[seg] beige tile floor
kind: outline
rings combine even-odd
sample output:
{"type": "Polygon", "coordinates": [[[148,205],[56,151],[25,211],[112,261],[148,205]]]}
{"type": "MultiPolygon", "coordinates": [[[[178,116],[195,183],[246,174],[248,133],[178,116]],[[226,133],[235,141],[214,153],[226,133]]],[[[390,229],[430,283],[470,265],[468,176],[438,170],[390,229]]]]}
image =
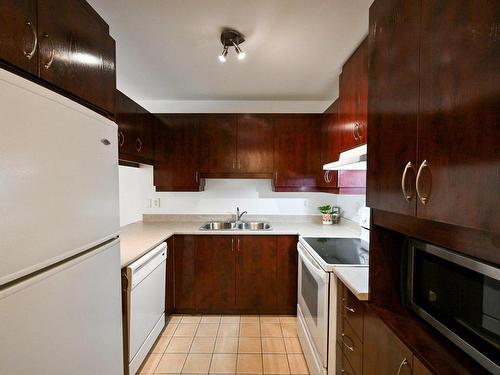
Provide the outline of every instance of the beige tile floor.
{"type": "Polygon", "coordinates": [[[169,318],[168,323],[139,371],[140,374],[288,374],[296,375],[309,374],[297,336],[295,316],[212,316],[174,315],[169,318]]]}

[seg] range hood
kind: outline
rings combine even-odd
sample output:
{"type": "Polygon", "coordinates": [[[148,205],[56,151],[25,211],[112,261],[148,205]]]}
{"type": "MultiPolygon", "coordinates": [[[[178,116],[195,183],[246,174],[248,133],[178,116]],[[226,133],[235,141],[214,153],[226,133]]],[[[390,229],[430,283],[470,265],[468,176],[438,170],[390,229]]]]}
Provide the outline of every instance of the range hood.
{"type": "Polygon", "coordinates": [[[366,170],[367,146],[366,144],[340,153],[339,160],[334,162],[323,165],[323,170],[366,170]]]}

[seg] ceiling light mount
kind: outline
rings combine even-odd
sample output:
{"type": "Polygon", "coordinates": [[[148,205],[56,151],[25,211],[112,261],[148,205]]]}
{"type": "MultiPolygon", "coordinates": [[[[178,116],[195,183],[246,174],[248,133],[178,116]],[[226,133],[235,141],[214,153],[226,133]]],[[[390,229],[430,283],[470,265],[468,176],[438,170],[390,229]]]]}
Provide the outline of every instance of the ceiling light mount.
{"type": "Polygon", "coordinates": [[[228,28],[224,28],[221,33],[220,39],[223,47],[222,53],[218,57],[220,62],[225,62],[229,47],[234,47],[237,54],[239,60],[244,59],[245,57],[245,52],[242,51],[240,45],[246,40],[243,34],[236,30],[228,28]]]}

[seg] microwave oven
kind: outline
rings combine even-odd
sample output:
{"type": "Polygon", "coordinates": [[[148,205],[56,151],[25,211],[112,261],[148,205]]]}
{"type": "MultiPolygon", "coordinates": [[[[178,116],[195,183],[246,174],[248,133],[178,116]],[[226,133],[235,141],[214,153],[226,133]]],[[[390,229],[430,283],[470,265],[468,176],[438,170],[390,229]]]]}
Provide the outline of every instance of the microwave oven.
{"type": "Polygon", "coordinates": [[[500,374],[500,266],[483,262],[440,247],[412,239],[409,239],[408,247],[407,306],[450,340],[472,357],[486,369],[493,374],[500,374]]]}

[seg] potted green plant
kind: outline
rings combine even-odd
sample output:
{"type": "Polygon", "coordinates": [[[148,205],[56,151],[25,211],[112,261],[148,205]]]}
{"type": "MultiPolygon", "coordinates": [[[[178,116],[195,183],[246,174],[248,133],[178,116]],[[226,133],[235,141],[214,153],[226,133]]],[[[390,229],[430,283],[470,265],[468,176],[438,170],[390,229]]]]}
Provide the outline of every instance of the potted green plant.
{"type": "Polygon", "coordinates": [[[332,217],[332,206],[330,205],[324,205],[317,208],[319,209],[319,210],[322,214],[322,223],[326,225],[328,225],[333,224],[332,217]]]}

